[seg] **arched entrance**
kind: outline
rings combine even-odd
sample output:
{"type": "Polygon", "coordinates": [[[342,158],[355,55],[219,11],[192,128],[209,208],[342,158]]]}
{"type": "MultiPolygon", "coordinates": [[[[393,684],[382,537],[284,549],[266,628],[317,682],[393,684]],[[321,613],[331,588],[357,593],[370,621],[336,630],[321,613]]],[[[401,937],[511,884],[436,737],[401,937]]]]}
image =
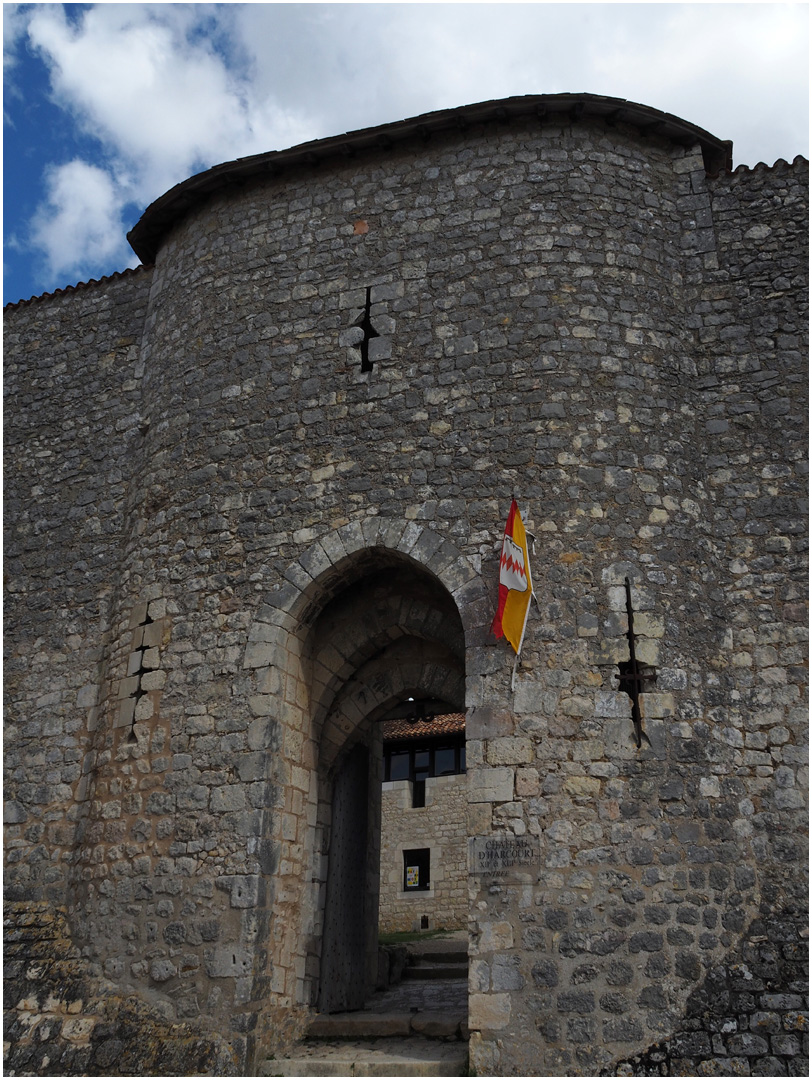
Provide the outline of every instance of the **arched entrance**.
{"type": "Polygon", "coordinates": [[[490,610],[477,573],[457,549],[426,529],[377,519],[369,529],[349,525],[315,544],[286,574],[289,584],[271,595],[251,631],[246,666],[255,668],[258,711],[262,713],[262,738],[278,747],[273,757],[273,808],[264,815],[263,832],[271,846],[267,970],[270,988],[269,1017],[314,1008],[333,1011],[359,1007],[374,984],[377,968],[377,922],[382,741],[379,721],[408,699],[441,701],[457,711],[480,702],[466,685],[466,659],[478,641],[490,610]]]}
{"type": "Polygon", "coordinates": [[[320,696],[312,702],[313,729],[318,759],[318,803],[314,845],[314,869],[320,890],[308,961],[311,971],[319,973],[311,989],[311,1003],[327,1013],[361,1008],[376,984],[382,762],[381,718],[406,700],[441,700],[460,710],[464,708],[464,636],[459,615],[447,591],[429,573],[392,555],[384,566],[370,566],[360,559],[347,566],[345,586],[322,610],[309,636],[307,653],[323,679],[320,696]]]}

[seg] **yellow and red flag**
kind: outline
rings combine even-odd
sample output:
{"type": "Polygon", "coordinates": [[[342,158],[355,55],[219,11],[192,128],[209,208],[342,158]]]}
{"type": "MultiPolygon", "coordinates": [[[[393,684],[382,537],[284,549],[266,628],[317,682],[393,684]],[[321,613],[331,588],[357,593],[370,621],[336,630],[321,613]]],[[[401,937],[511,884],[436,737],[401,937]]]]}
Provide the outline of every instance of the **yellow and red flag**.
{"type": "Polygon", "coordinates": [[[526,534],[517,504],[513,499],[509,512],[504,534],[500,563],[500,575],[498,609],[490,630],[497,638],[505,636],[518,656],[521,649],[531,599],[533,591],[526,534]]]}

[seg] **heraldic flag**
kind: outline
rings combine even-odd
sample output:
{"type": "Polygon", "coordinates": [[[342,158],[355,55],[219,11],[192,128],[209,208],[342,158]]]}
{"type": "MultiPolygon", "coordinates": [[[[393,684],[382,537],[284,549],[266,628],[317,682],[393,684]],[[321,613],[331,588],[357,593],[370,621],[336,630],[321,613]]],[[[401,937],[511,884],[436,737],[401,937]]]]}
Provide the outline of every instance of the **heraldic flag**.
{"type": "Polygon", "coordinates": [[[518,656],[521,649],[530,603],[533,593],[526,534],[517,504],[513,499],[506,524],[501,555],[498,609],[491,628],[492,632],[497,638],[505,636],[518,656]]]}

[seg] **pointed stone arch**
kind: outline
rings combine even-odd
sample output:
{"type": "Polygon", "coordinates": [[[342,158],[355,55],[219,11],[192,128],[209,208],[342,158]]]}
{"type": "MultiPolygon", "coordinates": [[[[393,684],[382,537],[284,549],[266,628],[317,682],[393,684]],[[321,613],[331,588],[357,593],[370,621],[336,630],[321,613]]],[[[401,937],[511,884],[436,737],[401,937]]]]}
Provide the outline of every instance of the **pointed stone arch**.
{"type": "Polygon", "coordinates": [[[398,701],[419,692],[446,700],[459,710],[479,704],[489,649],[486,637],[492,606],[475,566],[454,544],[421,525],[374,517],[363,523],[353,522],[317,539],[283,573],[283,582],[266,596],[251,626],[244,664],[253,677],[251,748],[270,749],[268,765],[272,805],[265,807],[259,844],[266,847],[269,868],[267,978],[272,1014],[302,1012],[315,1002],[325,902],[330,822],[330,790],[344,753],[364,738],[370,739],[370,724],[398,701]]]}
{"type": "Polygon", "coordinates": [[[459,612],[465,633],[467,651],[486,643],[485,632],[490,621],[487,592],[473,563],[455,544],[425,526],[375,516],[364,522],[351,522],[317,539],[283,571],[283,583],[269,593],[254,620],[255,634],[250,636],[244,667],[261,668],[266,666],[267,654],[251,645],[279,640],[278,636],[267,632],[264,627],[279,627],[291,633],[312,622],[329,599],[345,586],[350,568],[358,578],[370,567],[391,565],[391,554],[417,564],[436,578],[451,596],[459,612]]]}

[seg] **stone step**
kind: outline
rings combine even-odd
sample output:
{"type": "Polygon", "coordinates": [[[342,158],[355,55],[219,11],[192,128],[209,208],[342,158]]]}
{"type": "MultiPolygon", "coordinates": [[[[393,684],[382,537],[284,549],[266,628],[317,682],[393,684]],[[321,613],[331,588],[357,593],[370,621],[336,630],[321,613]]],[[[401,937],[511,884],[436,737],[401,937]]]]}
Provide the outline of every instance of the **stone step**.
{"type": "Polygon", "coordinates": [[[401,1038],[415,1035],[435,1039],[467,1039],[467,1015],[465,1011],[449,1010],[441,1012],[423,1010],[415,1012],[372,1012],[362,1011],[346,1013],[319,1014],[308,1024],[308,1039],[370,1039],[401,1038]]]}
{"type": "Polygon", "coordinates": [[[409,959],[408,963],[412,964],[433,963],[442,963],[463,964],[467,965],[468,961],[468,956],[467,947],[457,950],[448,949],[443,951],[429,952],[413,952],[409,954],[409,959]]]}
{"type": "Polygon", "coordinates": [[[468,1053],[466,1044],[441,1042],[413,1036],[408,1038],[358,1040],[350,1042],[338,1040],[307,1040],[288,1057],[280,1059],[269,1059],[259,1064],[258,1075],[271,1077],[276,1076],[306,1077],[335,1076],[347,1077],[364,1076],[422,1076],[431,1077],[468,1075],[468,1053]]]}
{"type": "Polygon", "coordinates": [[[420,963],[406,967],[401,975],[403,980],[452,979],[467,980],[468,974],[467,958],[465,964],[441,963],[436,963],[423,960],[420,963]]]}

